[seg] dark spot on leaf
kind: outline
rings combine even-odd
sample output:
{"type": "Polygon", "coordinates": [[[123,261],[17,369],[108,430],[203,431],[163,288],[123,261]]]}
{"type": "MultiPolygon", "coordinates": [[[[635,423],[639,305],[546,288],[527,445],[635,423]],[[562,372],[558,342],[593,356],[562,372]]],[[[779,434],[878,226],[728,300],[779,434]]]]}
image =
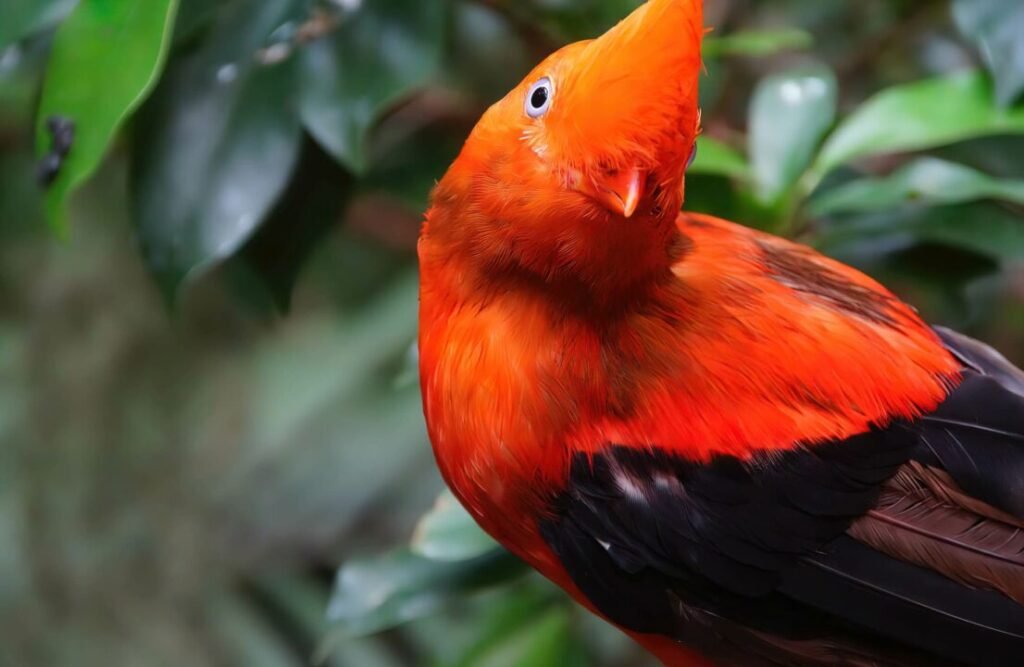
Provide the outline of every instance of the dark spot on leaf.
{"type": "Polygon", "coordinates": [[[52,151],[64,158],[70,151],[74,141],[76,127],[74,121],[66,117],[54,115],[49,117],[46,122],[47,128],[52,136],[52,151]]]}
{"type": "Polygon", "coordinates": [[[75,135],[75,124],[73,120],[59,115],[54,115],[47,118],[46,126],[51,138],[51,145],[50,152],[43,156],[37,167],[37,181],[44,187],[50,187],[59,174],[65,159],[72,149],[75,135]]]}
{"type": "Polygon", "coordinates": [[[63,159],[58,155],[51,152],[42,157],[37,165],[36,174],[37,180],[40,185],[44,187],[49,187],[54,181],[59,173],[63,159]]]}

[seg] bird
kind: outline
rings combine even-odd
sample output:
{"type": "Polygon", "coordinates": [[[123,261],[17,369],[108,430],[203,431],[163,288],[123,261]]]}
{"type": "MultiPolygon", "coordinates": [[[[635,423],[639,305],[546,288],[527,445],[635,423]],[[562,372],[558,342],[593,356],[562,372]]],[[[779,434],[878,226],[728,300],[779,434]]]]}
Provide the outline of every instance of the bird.
{"type": "Polygon", "coordinates": [[[700,129],[698,95],[704,26],[701,0],[649,0],[605,34],[557,50],[484,114],[432,194],[417,244],[420,269],[419,358],[424,415],[437,465],[454,494],[485,531],[595,614],[622,630],[668,666],[1006,666],[1024,664],[1024,373],[993,349],[952,330],[927,325],[914,309],[872,278],[802,245],[708,215],[684,212],[686,174],[700,129]]]}

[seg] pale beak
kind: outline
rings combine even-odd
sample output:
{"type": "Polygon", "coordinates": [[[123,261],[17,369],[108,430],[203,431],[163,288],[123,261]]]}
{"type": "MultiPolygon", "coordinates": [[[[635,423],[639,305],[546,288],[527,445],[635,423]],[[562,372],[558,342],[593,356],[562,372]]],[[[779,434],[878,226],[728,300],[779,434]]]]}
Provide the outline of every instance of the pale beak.
{"type": "Polygon", "coordinates": [[[627,218],[633,217],[644,193],[645,173],[637,168],[620,170],[588,179],[580,185],[579,190],[599,202],[612,212],[627,218]]]}

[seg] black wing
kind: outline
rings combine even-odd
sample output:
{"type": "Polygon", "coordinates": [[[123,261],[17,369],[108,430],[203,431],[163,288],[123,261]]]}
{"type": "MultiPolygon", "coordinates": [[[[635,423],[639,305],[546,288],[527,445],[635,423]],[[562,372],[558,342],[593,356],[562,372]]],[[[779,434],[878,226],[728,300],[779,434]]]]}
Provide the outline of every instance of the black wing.
{"type": "Polygon", "coordinates": [[[730,665],[1016,665],[1024,657],[1024,520],[1024,374],[987,348],[950,332],[939,333],[965,365],[965,381],[936,412],[914,423],[897,423],[848,440],[745,461],[723,456],[703,465],[654,451],[615,446],[594,457],[579,456],[574,462],[568,490],[553,501],[552,516],[541,524],[542,533],[581,590],[603,614],[629,630],[672,636],[730,665]]]}

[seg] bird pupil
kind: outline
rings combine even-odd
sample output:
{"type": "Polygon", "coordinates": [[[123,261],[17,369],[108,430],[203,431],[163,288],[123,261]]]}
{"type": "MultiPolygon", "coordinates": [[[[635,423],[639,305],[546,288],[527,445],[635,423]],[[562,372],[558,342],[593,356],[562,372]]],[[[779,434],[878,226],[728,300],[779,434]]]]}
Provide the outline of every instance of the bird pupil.
{"type": "Polygon", "coordinates": [[[548,92],[547,88],[542,86],[537,88],[533,93],[531,99],[531,105],[537,109],[542,108],[546,103],[548,99],[548,92]]]}

